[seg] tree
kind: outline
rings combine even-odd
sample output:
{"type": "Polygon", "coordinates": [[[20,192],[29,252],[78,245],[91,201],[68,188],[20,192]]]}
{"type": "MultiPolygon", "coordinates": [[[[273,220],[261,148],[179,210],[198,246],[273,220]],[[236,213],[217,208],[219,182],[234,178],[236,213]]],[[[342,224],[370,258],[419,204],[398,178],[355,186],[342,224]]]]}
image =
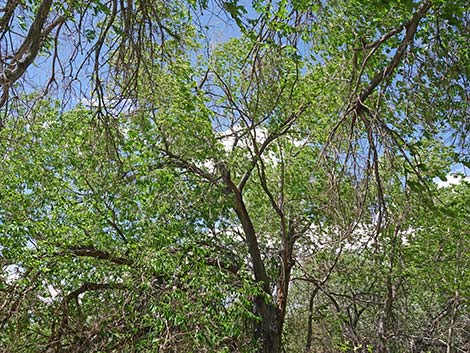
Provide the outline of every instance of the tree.
{"type": "MultiPolygon", "coordinates": [[[[352,248],[345,249],[341,257],[334,253],[335,246],[329,244],[296,271],[296,292],[292,297],[291,309],[287,322],[297,340],[289,342],[292,351],[303,351],[334,352],[340,351],[381,352],[421,351],[440,352],[466,350],[469,343],[465,331],[469,316],[461,296],[462,292],[468,293],[468,273],[460,266],[467,266],[468,258],[461,252],[468,248],[468,234],[466,230],[465,207],[460,203],[466,196],[468,183],[440,190],[438,194],[447,207],[430,213],[428,207],[423,207],[422,198],[415,198],[409,194],[402,201],[406,203],[407,212],[392,222],[389,230],[382,233],[375,243],[364,245],[356,242],[352,248]],[[328,281],[322,281],[325,275],[329,276],[328,281]],[[336,260],[335,267],[330,265],[336,260]]],[[[394,200],[400,200],[399,194],[394,200]]]]}
{"type": "MultiPolygon", "coordinates": [[[[398,351],[407,347],[425,347],[429,334],[414,327],[415,321],[396,308],[415,292],[414,305],[424,298],[422,283],[406,279],[416,266],[412,248],[416,246],[426,258],[433,256],[416,235],[410,247],[402,242],[407,230],[421,232],[410,223],[429,219],[426,213],[437,200],[432,181],[456,163],[467,163],[465,132],[468,109],[468,54],[464,44],[468,27],[468,10],[457,2],[370,1],[292,2],[253,2],[252,7],[233,1],[222,5],[240,29],[241,36],[212,46],[207,53],[181,2],[165,10],[159,3],[111,3],[111,10],[99,3],[70,3],[64,24],[85,18],[95,8],[97,29],[87,33],[92,51],[92,91],[98,98],[64,113],[43,100],[29,112],[20,101],[8,100],[9,118],[4,120],[2,153],[7,163],[1,177],[7,191],[1,202],[2,256],[7,264],[21,271],[20,280],[1,283],[13,304],[3,301],[6,346],[35,335],[36,347],[51,351],[148,350],[156,346],[163,351],[240,351],[281,352],[297,324],[292,321],[299,304],[307,317],[305,351],[314,350],[313,336],[318,333],[324,351],[398,351]],[[29,311],[51,287],[60,294],[29,311]],[[415,216],[413,196],[425,203],[427,211],[415,216]],[[417,334],[408,338],[398,329],[400,320],[417,334]],[[294,285],[310,291],[308,299],[294,290],[294,285]],[[105,86],[103,78],[106,72],[115,74],[105,86]],[[449,105],[439,103],[443,96],[450,97],[449,105]],[[141,318],[128,313],[145,312],[141,318]],[[374,279],[368,273],[376,268],[374,279]]],[[[446,294],[432,302],[453,316],[445,343],[448,352],[464,347],[465,314],[460,288],[446,307],[446,294]]],[[[43,27],[52,4],[44,0],[34,14],[29,33],[43,27]]],[[[39,49],[26,38],[28,58],[36,57],[39,49]]],[[[420,306],[421,323],[433,315],[433,309],[420,306]]],[[[12,2],[4,10],[6,22],[15,21],[12,2]]],[[[3,88],[6,93],[25,71],[19,70],[3,88]]],[[[13,72],[18,60],[14,59],[3,72],[13,72]]],[[[456,261],[462,269],[466,260],[461,256],[456,261]]],[[[456,230],[463,223],[457,217],[456,230]]]]}
{"type": "Polygon", "coordinates": [[[76,352],[111,350],[144,352],[154,349],[171,352],[195,350],[232,351],[244,346],[243,318],[252,316],[243,295],[255,291],[241,267],[239,255],[206,237],[198,222],[201,213],[206,211],[200,199],[192,199],[202,205],[200,210],[184,212],[188,204],[173,201],[175,192],[181,192],[189,203],[192,196],[189,192],[194,185],[173,169],[157,167],[139,136],[131,134],[121,150],[121,166],[114,160],[107,160],[107,146],[100,143],[105,135],[97,134],[93,114],[82,109],[59,116],[57,110],[46,105],[34,117],[34,121],[2,131],[2,137],[15,136],[1,152],[7,164],[0,177],[6,190],[2,195],[2,266],[9,265],[11,271],[18,270],[20,274],[2,279],[1,344],[10,351],[57,351],[70,350],[76,352]]]}
{"type": "Polygon", "coordinates": [[[104,111],[124,97],[129,97],[136,92],[136,76],[143,76],[150,67],[158,64],[159,59],[163,60],[178,53],[177,47],[186,45],[187,40],[192,38],[192,27],[188,22],[188,11],[197,7],[196,2],[174,1],[157,2],[149,1],[121,1],[115,0],[105,1],[91,0],[87,1],[21,0],[7,0],[2,9],[3,14],[0,20],[0,36],[2,43],[0,84],[2,88],[0,107],[7,111],[9,102],[24,91],[30,92],[39,86],[41,95],[46,95],[52,92],[64,95],[64,101],[75,98],[71,95],[76,89],[87,99],[92,100],[104,111]],[[38,74],[40,80],[28,79],[27,73],[32,71],[31,66],[41,60],[51,74],[42,76],[38,74]],[[15,95],[10,98],[12,90],[15,95]]]}

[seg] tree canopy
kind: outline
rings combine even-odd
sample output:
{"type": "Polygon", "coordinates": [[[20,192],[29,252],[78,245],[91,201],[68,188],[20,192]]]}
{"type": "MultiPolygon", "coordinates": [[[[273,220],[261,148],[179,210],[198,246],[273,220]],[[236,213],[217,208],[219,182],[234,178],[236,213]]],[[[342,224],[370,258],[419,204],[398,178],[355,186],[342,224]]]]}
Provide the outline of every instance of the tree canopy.
{"type": "Polygon", "coordinates": [[[0,352],[380,352],[465,352],[470,350],[470,285],[469,182],[463,177],[469,165],[470,9],[463,1],[421,0],[241,1],[51,0],[4,0],[0,16],[0,83],[2,87],[0,137],[0,352]],[[451,174],[460,176],[458,185],[440,186],[451,174]]]}

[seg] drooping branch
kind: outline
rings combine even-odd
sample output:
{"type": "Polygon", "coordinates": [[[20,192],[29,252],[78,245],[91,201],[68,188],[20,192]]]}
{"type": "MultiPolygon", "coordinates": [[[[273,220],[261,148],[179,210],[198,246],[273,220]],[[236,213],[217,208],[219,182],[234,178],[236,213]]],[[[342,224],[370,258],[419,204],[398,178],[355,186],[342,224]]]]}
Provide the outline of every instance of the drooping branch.
{"type": "MultiPolygon", "coordinates": [[[[405,35],[401,43],[398,47],[394,55],[386,66],[377,72],[368,84],[349,104],[345,112],[330,132],[324,151],[328,147],[339,129],[353,113],[353,122],[357,114],[367,109],[365,102],[381,83],[391,78],[397,68],[400,64],[405,53],[408,48],[413,42],[420,22],[430,9],[432,5],[431,1],[425,0],[418,8],[410,20],[403,25],[394,29],[373,43],[366,45],[366,48],[372,47],[371,55],[375,52],[385,40],[397,34],[401,28],[406,29],[405,35]]],[[[363,66],[367,62],[368,58],[367,56],[363,66]]]]}
{"type": "MultiPolygon", "coordinates": [[[[59,16],[47,26],[44,26],[51,10],[52,0],[43,0],[40,5],[37,14],[25,38],[20,46],[16,51],[13,56],[10,63],[5,66],[0,73],[0,82],[3,92],[0,101],[0,108],[5,104],[8,98],[8,92],[12,84],[18,80],[26,71],[36,58],[43,43],[45,38],[58,26],[65,21],[65,16],[59,16]]],[[[4,32],[10,21],[14,11],[19,2],[10,0],[5,7],[5,14],[0,20],[0,30],[4,32]]]]}
{"type": "Polygon", "coordinates": [[[394,55],[386,67],[376,73],[366,88],[363,89],[356,101],[353,105],[354,109],[358,109],[372,93],[376,89],[378,85],[392,76],[395,70],[399,65],[407,49],[414,40],[418,25],[421,20],[426,14],[431,7],[431,1],[424,1],[413,16],[404,26],[406,30],[404,39],[397,49],[394,55]]]}

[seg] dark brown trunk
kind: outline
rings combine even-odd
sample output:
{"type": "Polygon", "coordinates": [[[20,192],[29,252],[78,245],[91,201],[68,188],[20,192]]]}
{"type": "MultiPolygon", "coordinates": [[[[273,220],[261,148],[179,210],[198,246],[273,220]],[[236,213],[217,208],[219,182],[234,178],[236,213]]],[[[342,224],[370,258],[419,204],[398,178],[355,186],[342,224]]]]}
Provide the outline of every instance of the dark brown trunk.
{"type": "Polygon", "coordinates": [[[241,224],[243,229],[247,246],[251,259],[255,281],[261,284],[264,294],[256,297],[255,302],[256,314],[260,317],[260,321],[256,326],[255,338],[261,340],[260,353],[281,353],[282,319],[278,308],[274,302],[270,284],[261,255],[255,229],[243,199],[241,192],[233,182],[227,170],[222,170],[223,181],[234,195],[234,209],[241,224]]]}
{"type": "Polygon", "coordinates": [[[290,227],[289,231],[283,231],[283,245],[281,253],[281,266],[279,270],[280,271],[276,296],[277,301],[277,305],[279,309],[278,320],[278,325],[281,332],[282,332],[285,319],[290,280],[292,267],[293,264],[292,259],[293,237],[292,235],[294,230],[290,227]]]}
{"type": "Polygon", "coordinates": [[[274,304],[266,303],[265,298],[261,297],[256,298],[256,307],[257,313],[261,320],[257,325],[255,334],[256,338],[260,340],[260,344],[259,353],[281,353],[281,329],[278,324],[279,316],[279,310],[274,304]]]}
{"type": "Polygon", "coordinates": [[[316,286],[312,292],[310,296],[309,303],[309,307],[307,323],[308,326],[307,331],[307,337],[306,342],[305,353],[310,353],[311,351],[313,336],[313,321],[314,301],[317,294],[320,288],[319,286],[316,286]]]}

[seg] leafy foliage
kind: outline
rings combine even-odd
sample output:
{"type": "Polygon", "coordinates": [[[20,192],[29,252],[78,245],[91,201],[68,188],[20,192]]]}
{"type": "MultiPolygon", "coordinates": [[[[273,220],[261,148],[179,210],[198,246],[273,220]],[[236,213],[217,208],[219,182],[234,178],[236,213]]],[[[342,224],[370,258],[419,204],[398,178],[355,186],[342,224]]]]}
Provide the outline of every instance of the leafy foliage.
{"type": "Polygon", "coordinates": [[[6,1],[0,20],[3,97],[0,106],[4,114],[0,131],[0,266],[0,351],[13,352],[380,352],[458,352],[470,350],[468,298],[470,294],[468,212],[469,184],[464,180],[452,187],[438,188],[435,182],[468,165],[468,48],[469,10],[458,1],[284,1],[223,2],[69,1],[6,1]],[[52,66],[52,76],[44,89],[19,89],[42,54],[52,66]],[[210,42],[210,12],[214,10],[239,29],[220,40],[210,42]],[[50,90],[60,93],[58,70],[81,94],[68,101],[52,99],[50,90]],[[79,33],[70,54],[64,45],[67,31],[79,33]],[[69,68],[61,60],[71,58],[69,68]]]}

